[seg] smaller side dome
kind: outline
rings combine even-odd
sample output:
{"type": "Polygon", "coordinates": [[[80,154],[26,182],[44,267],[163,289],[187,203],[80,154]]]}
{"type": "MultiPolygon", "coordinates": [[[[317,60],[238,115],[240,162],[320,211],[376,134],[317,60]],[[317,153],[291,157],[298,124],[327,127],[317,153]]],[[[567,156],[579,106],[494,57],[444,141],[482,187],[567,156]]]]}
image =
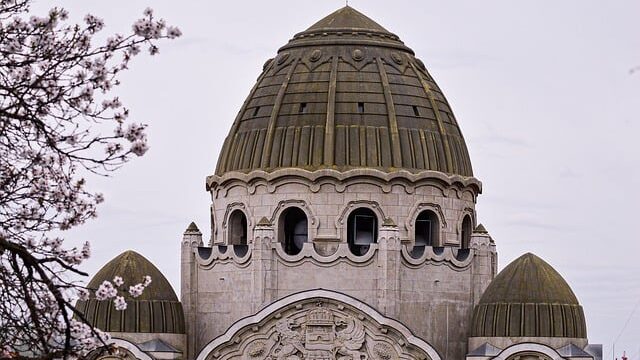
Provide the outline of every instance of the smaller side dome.
{"type": "Polygon", "coordinates": [[[78,301],[76,307],[85,317],[91,325],[104,331],[113,332],[146,333],[185,333],[184,326],[184,315],[182,307],[172,287],[159,269],[143,256],[131,250],[122,253],[110,261],[96,273],[87,286],[90,289],[96,290],[104,281],[112,281],[116,275],[124,279],[126,287],[142,282],[144,275],[150,275],[152,282],[139,297],[127,299],[127,310],[120,311],[116,310],[112,300],[98,300],[92,297],[87,301],[78,301]]]}
{"type": "Polygon", "coordinates": [[[569,285],[553,267],[532,253],[528,253],[515,260],[502,270],[488,286],[474,311],[471,332],[471,337],[558,337],[587,339],[586,324],[583,310],[569,285]]]}

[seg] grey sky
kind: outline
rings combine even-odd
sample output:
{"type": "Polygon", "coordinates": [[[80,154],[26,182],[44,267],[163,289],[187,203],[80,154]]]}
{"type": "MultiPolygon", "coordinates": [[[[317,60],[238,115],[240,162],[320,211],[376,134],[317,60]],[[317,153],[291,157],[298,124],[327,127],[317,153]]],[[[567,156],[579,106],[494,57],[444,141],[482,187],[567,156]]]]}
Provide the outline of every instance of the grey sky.
{"type": "MultiPolygon", "coordinates": [[[[638,232],[640,193],[640,70],[633,74],[629,71],[640,64],[640,40],[638,28],[640,1],[493,1],[390,1],[350,0],[350,4],[396,34],[422,59],[449,99],[465,136],[476,175],[484,184],[484,193],[478,198],[477,215],[497,242],[501,268],[526,251],[534,252],[549,262],[567,279],[586,311],[590,342],[605,344],[606,358],[611,355],[610,347],[640,297],[640,236],[638,232]]],[[[131,247],[155,262],[179,292],[179,243],[182,232],[192,219],[207,232],[209,198],[204,189],[205,176],[213,171],[224,136],[265,62],[296,33],[345,4],[341,1],[122,1],[67,1],[59,2],[77,19],[89,11],[106,19],[106,32],[126,32],[145,7],[152,6],[158,15],[181,28],[185,36],[176,41],[161,43],[160,56],[136,58],[117,92],[136,120],[148,123],[151,150],[108,179],[91,179],[90,185],[106,194],[98,219],[67,234],[69,240],[92,240],[93,256],[84,268],[92,274],[109,259],[131,247]]],[[[615,347],[636,359],[640,358],[640,314],[638,310],[615,347]]],[[[54,4],[41,1],[36,7],[38,11],[54,4]]]]}

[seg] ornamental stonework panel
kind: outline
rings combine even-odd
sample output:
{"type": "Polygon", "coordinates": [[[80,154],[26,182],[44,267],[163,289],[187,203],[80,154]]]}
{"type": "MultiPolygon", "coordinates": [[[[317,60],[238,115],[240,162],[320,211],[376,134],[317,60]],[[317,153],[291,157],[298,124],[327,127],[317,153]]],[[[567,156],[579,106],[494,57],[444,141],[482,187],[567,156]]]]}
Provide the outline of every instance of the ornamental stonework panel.
{"type": "Polygon", "coordinates": [[[396,329],[379,323],[366,313],[349,305],[327,299],[309,299],[279,310],[271,314],[260,323],[246,326],[233,335],[231,340],[219,345],[208,354],[207,359],[287,360],[375,360],[416,359],[431,359],[425,351],[412,344],[396,329]]]}

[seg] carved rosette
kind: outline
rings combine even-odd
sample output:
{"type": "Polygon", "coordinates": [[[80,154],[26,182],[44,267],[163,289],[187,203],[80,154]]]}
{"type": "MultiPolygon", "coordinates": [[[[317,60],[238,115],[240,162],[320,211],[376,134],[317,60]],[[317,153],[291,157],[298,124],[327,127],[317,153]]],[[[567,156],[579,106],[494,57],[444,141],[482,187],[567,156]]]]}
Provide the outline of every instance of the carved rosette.
{"type": "Polygon", "coordinates": [[[256,324],[248,324],[230,336],[231,340],[221,343],[209,352],[205,359],[214,360],[230,359],[281,360],[366,360],[431,359],[426,351],[411,343],[403,333],[387,325],[381,324],[368,314],[357,308],[339,301],[315,298],[302,300],[271,313],[263,320],[256,324]]]}

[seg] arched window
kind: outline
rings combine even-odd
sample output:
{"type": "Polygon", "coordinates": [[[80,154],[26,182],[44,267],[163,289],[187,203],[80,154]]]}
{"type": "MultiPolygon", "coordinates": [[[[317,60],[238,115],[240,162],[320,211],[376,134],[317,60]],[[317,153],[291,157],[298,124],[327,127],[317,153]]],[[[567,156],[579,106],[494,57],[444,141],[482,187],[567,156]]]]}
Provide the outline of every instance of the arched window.
{"type": "Polygon", "coordinates": [[[463,219],[461,230],[460,248],[463,249],[468,249],[470,244],[470,240],[472,231],[472,221],[470,216],[469,215],[465,215],[463,219]]]}
{"type": "Polygon", "coordinates": [[[294,207],[290,207],[281,214],[279,224],[279,238],[283,245],[285,252],[290,255],[296,255],[301,251],[303,246],[308,240],[308,223],[306,214],[300,208],[294,207]]]}
{"type": "Polygon", "coordinates": [[[350,250],[354,255],[362,256],[368,252],[370,244],[375,243],[377,239],[378,224],[377,217],[373,211],[367,208],[358,208],[349,215],[347,223],[347,238],[350,250]]]}
{"type": "Polygon", "coordinates": [[[247,219],[245,214],[240,210],[234,210],[231,214],[229,218],[228,245],[247,245],[247,219]]]}
{"type": "Polygon", "coordinates": [[[424,210],[417,217],[415,225],[415,242],[414,247],[437,246],[439,245],[439,220],[436,214],[430,210],[424,210]]]}

